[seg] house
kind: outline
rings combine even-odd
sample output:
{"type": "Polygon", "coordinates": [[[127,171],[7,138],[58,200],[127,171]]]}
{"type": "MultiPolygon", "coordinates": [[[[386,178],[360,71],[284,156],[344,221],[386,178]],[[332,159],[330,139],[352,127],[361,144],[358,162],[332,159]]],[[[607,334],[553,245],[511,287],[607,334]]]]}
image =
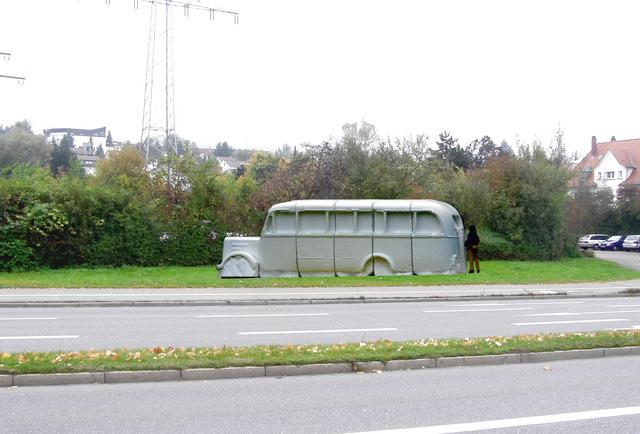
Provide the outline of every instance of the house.
{"type": "Polygon", "coordinates": [[[235,171],[243,165],[244,165],[248,162],[238,160],[232,157],[216,157],[220,168],[221,172],[224,173],[231,171],[235,171]]]}
{"type": "Polygon", "coordinates": [[[105,148],[107,139],[106,131],[106,127],[103,127],[94,129],[60,128],[44,129],[44,134],[50,142],[54,139],[59,143],[66,133],[73,135],[74,141],[74,146],[88,148],[92,147],[96,150],[98,146],[103,146],[103,150],[105,148]]]}
{"type": "Polygon", "coordinates": [[[44,133],[50,143],[55,140],[59,143],[66,134],[72,134],[74,142],[71,149],[81,163],[85,173],[90,175],[94,175],[96,171],[96,165],[98,161],[104,159],[110,152],[122,149],[122,144],[118,142],[114,142],[110,140],[110,133],[107,135],[106,127],[93,129],[59,128],[44,129],[44,133]],[[103,156],[95,155],[100,146],[103,150],[103,156]]]}
{"type": "Polygon", "coordinates": [[[205,162],[209,161],[216,158],[214,154],[214,149],[206,148],[196,148],[195,151],[197,157],[201,160],[205,162]]]}
{"type": "Polygon", "coordinates": [[[580,185],[592,188],[609,187],[615,195],[619,187],[629,187],[640,188],[640,172],[635,165],[640,162],[640,139],[618,140],[613,136],[610,141],[598,143],[596,137],[592,136],[591,150],[575,167],[577,176],[570,181],[570,190],[575,191],[580,185]]]}

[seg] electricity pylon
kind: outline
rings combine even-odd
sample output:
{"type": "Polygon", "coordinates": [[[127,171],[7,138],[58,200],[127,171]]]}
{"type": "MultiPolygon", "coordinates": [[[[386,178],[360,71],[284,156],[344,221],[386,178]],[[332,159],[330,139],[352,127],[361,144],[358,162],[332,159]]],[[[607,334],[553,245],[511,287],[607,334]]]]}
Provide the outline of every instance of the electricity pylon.
{"type": "MultiPolygon", "coordinates": [[[[160,156],[170,153],[177,154],[178,150],[175,126],[175,116],[173,46],[172,11],[176,8],[181,8],[185,17],[189,16],[191,11],[205,12],[209,14],[209,19],[213,21],[216,14],[233,15],[234,24],[239,24],[239,14],[232,11],[210,7],[200,2],[196,3],[174,0],[133,0],[133,8],[138,9],[140,1],[150,4],[150,12],[143,111],[140,144],[142,152],[147,162],[156,160],[160,156]]],[[[106,5],[110,4],[111,0],[105,0],[106,5]]]]}

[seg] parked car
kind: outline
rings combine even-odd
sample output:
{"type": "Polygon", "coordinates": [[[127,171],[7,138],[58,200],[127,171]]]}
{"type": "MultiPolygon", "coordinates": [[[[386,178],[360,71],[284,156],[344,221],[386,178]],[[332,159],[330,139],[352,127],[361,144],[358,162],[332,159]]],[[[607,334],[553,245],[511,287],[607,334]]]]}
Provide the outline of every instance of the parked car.
{"type": "Polygon", "coordinates": [[[611,250],[613,251],[618,250],[622,250],[623,248],[622,246],[626,236],[624,235],[615,235],[610,237],[599,247],[603,250],[611,250]]]}
{"type": "Polygon", "coordinates": [[[622,246],[624,251],[640,250],[640,235],[628,235],[625,239],[622,246]]]}
{"type": "Polygon", "coordinates": [[[585,250],[589,248],[593,248],[595,250],[599,250],[609,237],[608,235],[604,234],[589,234],[581,237],[578,241],[578,247],[585,250]]]}

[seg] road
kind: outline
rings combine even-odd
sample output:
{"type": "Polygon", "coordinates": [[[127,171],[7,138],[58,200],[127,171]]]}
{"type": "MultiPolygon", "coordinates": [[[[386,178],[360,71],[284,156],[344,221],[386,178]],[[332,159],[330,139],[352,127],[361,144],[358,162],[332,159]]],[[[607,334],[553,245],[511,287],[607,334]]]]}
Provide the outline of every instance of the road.
{"type": "Polygon", "coordinates": [[[248,433],[339,433],[440,426],[448,428],[437,432],[457,432],[462,428],[451,425],[484,421],[483,428],[494,428],[507,423],[513,428],[487,432],[552,433],[637,433],[640,429],[640,357],[619,358],[556,362],[549,364],[531,364],[385,372],[381,374],[346,374],[293,377],[158,383],[36,387],[0,389],[0,406],[3,420],[0,432],[21,433],[152,432],[156,433],[191,432],[248,433]],[[624,412],[623,408],[631,415],[615,416],[624,412]]]}
{"type": "Polygon", "coordinates": [[[599,259],[615,262],[622,266],[636,271],[640,271],[640,253],[636,252],[612,251],[594,251],[594,255],[599,259]]]}
{"type": "Polygon", "coordinates": [[[118,347],[191,346],[355,342],[380,339],[402,340],[409,339],[506,335],[542,332],[582,331],[621,328],[640,328],[640,297],[617,297],[611,298],[468,301],[413,303],[330,304],[314,305],[246,306],[150,307],[0,309],[0,351],[105,349],[118,347]]]}

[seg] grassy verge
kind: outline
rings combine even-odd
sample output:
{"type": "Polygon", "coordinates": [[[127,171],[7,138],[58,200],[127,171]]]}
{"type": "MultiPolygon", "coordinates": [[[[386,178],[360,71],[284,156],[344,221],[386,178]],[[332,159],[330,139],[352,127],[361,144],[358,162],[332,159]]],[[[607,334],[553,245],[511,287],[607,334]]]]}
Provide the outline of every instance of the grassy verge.
{"type": "Polygon", "coordinates": [[[78,372],[97,372],[123,370],[148,370],[253,366],[293,365],[364,361],[380,361],[459,356],[486,355],[580,349],[619,347],[640,345],[640,330],[628,331],[606,331],[582,333],[523,335],[508,337],[496,337],[453,339],[427,339],[401,342],[383,341],[326,345],[305,345],[193,348],[180,348],[162,347],[135,350],[121,349],[103,351],[0,353],[0,374],[55,373],[78,372]]]}
{"type": "Polygon", "coordinates": [[[200,267],[138,267],[46,270],[17,273],[0,273],[0,287],[73,288],[128,287],[126,288],[156,287],[308,287],[373,286],[447,285],[468,284],[516,284],[559,283],[624,280],[640,278],[640,272],[632,271],[611,262],[590,258],[574,258],[546,262],[524,261],[484,261],[481,265],[481,274],[433,275],[426,276],[346,277],[261,278],[257,279],[220,279],[214,266],[200,267]]]}

